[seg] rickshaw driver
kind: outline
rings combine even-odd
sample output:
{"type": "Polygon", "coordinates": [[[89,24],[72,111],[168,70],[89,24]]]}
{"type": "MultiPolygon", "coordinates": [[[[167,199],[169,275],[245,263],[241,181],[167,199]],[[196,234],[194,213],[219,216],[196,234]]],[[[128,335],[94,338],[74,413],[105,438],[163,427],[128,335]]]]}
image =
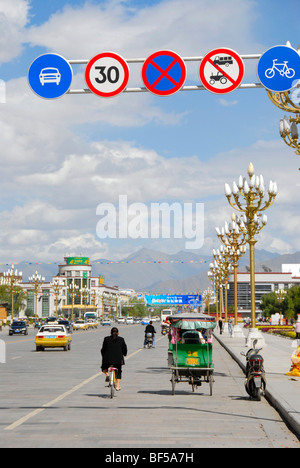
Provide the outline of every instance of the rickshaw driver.
{"type": "Polygon", "coordinates": [[[147,326],[146,326],[145,330],[144,347],[146,347],[147,341],[147,333],[151,333],[152,335],[152,347],[155,347],[155,335],[156,331],[153,325],[151,320],[147,326]]]}

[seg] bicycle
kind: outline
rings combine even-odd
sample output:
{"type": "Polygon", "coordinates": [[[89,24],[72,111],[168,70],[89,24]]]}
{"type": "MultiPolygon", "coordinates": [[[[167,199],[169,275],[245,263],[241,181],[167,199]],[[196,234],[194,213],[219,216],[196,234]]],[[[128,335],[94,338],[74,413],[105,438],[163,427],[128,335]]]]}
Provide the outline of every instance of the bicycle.
{"type": "Polygon", "coordinates": [[[265,76],[270,79],[274,77],[275,75],[275,69],[282,77],[284,76],[287,78],[293,78],[295,74],[295,70],[287,66],[288,61],[283,61],[283,63],[277,63],[277,59],[273,59],[273,66],[265,71],[265,76]],[[282,67],[283,68],[278,68],[278,67],[282,67]]]}
{"type": "Polygon", "coordinates": [[[117,368],[110,366],[108,369],[109,378],[109,382],[108,386],[110,389],[110,394],[111,400],[114,396],[114,394],[116,387],[116,372],[117,368]]]}

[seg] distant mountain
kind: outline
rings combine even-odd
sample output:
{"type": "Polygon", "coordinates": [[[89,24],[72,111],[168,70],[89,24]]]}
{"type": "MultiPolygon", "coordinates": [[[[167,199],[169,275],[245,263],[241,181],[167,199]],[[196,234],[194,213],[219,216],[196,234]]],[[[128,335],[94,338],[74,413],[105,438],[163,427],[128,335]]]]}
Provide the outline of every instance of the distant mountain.
{"type": "MultiPolygon", "coordinates": [[[[92,262],[92,276],[104,275],[106,284],[110,286],[116,285],[122,288],[130,288],[140,291],[160,294],[165,293],[191,293],[207,288],[210,284],[207,274],[209,270],[209,265],[212,261],[212,256],[204,256],[198,251],[181,251],[176,254],[171,255],[157,251],[144,248],[117,262],[112,262],[107,259],[99,259],[92,262]]],[[[255,250],[256,263],[256,271],[263,271],[267,267],[273,271],[280,272],[282,263],[300,263],[300,251],[293,254],[278,255],[264,250],[255,250]]],[[[58,272],[58,264],[64,262],[32,264],[22,262],[15,267],[23,273],[24,282],[37,270],[49,282],[58,272]]],[[[249,250],[245,255],[241,260],[239,270],[244,272],[249,264],[249,250]]],[[[9,266],[1,265],[0,271],[6,271],[9,266]]]]}

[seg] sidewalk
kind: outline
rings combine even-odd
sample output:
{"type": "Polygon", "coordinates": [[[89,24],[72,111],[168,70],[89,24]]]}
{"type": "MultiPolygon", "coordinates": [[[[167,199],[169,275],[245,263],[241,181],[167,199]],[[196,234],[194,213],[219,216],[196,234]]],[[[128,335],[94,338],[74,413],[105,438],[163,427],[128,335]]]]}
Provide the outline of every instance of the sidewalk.
{"type": "MultiPolygon", "coordinates": [[[[271,336],[265,333],[263,335],[266,345],[260,353],[264,358],[264,364],[267,382],[266,395],[267,400],[278,410],[282,417],[290,426],[300,439],[300,377],[299,382],[284,374],[290,370],[291,362],[291,356],[293,353],[292,340],[276,336],[271,336]]],[[[241,338],[231,338],[228,332],[221,335],[216,328],[214,335],[215,337],[237,362],[244,371],[245,369],[245,357],[240,354],[241,351],[246,351],[250,348],[245,347],[245,339],[241,338]]],[[[247,336],[248,330],[243,330],[245,337],[247,336]]]]}

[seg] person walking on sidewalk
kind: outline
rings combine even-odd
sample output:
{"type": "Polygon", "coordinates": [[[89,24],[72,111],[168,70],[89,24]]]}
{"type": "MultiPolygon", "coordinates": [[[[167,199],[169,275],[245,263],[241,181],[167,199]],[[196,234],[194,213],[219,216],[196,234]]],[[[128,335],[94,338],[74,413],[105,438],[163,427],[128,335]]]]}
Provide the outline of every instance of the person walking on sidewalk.
{"type": "Polygon", "coordinates": [[[222,334],[223,328],[223,322],[221,317],[218,322],[219,326],[220,334],[222,334]]]}

